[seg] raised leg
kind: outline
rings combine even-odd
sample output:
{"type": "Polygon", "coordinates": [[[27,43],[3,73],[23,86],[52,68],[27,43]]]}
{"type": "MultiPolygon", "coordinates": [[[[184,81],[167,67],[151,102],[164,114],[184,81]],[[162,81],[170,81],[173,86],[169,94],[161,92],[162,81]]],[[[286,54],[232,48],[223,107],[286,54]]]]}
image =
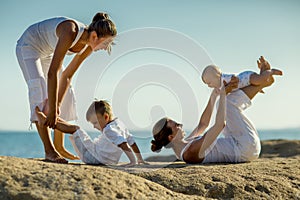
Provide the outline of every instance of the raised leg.
{"type": "Polygon", "coordinates": [[[269,78],[274,75],[280,75],[280,76],[282,75],[282,71],[277,69],[269,69],[264,71],[259,74],[257,74],[255,73],[250,76],[250,83],[253,85],[258,85],[263,84],[266,80],[267,82],[269,78]]]}
{"type": "Polygon", "coordinates": [[[263,84],[257,85],[252,85],[242,88],[242,89],[247,96],[251,99],[253,99],[255,95],[263,89],[263,88],[271,86],[274,82],[274,79],[271,75],[270,78],[262,83],[263,84]]]}
{"type": "MultiPolygon", "coordinates": [[[[79,127],[75,125],[70,124],[67,122],[61,119],[60,118],[57,122],[55,129],[57,129],[62,132],[72,134],[77,130],[81,127],[79,127]]],[[[38,121],[39,124],[43,124],[44,123],[46,119],[46,115],[42,112],[40,111],[38,107],[37,108],[36,106],[35,111],[37,115],[38,121]]]]}

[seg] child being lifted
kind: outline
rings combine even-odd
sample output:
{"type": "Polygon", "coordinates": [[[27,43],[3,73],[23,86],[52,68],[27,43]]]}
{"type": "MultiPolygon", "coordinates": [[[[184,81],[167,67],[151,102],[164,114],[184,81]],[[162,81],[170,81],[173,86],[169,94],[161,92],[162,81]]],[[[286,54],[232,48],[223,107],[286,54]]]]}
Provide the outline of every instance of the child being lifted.
{"type": "MultiPolygon", "coordinates": [[[[252,71],[246,71],[242,72],[235,76],[238,78],[238,85],[237,89],[243,88],[250,85],[259,85],[263,83],[268,80],[271,76],[276,75],[282,76],[282,71],[278,69],[271,69],[269,64],[262,69],[260,69],[260,74],[258,74],[252,71]]],[[[221,88],[222,85],[224,81],[228,83],[235,74],[228,74],[222,73],[221,69],[218,66],[214,65],[208,65],[203,71],[202,75],[202,79],[204,83],[208,85],[208,87],[213,88],[221,88]]],[[[261,56],[258,62],[259,62],[263,63],[265,60],[263,56],[261,56]]]]}

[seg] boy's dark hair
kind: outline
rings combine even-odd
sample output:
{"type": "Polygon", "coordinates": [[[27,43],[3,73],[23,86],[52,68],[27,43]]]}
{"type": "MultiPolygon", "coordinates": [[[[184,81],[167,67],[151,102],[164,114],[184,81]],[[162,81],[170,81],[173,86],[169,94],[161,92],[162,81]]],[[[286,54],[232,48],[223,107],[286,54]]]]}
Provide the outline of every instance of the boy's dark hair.
{"type": "Polygon", "coordinates": [[[104,115],[104,113],[107,113],[111,119],[113,116],[112,108],[111,106],[107,101],[103,100],[98,100],[100,101],[95,101],[91,104],[86,113],[86,120],[89,121],[90,121],[91,116],[98,114],[104,115]]]}

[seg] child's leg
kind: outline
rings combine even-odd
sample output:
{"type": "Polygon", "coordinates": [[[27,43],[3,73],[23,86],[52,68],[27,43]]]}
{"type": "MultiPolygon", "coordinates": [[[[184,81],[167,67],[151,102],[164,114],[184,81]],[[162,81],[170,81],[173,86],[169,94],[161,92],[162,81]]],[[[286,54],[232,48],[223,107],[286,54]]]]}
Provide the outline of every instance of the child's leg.
{"type": "Polygon", "coordinates": [[[270,70],[266,70],[262,72],[260,73],[262,74],[259,74],[255,73],[251,74],[250,79],[250,83],[253,85],[260,85],[264,83],[264,82],[269,80],[272,75],[282,75],[282,71],[277,69],[268,69],[270,70]]]}
{"type": "MultiPolygon", "coordinates": [[[[70,124],[67,122],[61,119],[58,119],[55,129],[57,129],[61,131],[62,132],[72,134],[78,129],[79,129],[79,127],[75,125],[70,124]]],[[[39,125],[40,124],[44,124],[44,123],[46,119],[46,115],[42,112],[40,110],[37,106],[35,110],[37,115],[39,125]]]]}
{"type": "Polygon", "coordinates": [[[55,129],[54,132],[54,138],[53,143],[55,147],[55,148],[59,153],[61,155],[65,158],[72,160],[80,159],[79,157],[74,155],[67,150],[64,146],[64,133],[57,129],[55,129]]]}
{"type": "Polygon", "coordinates": [[[84,130],[80,129],[78,129],[75,133],[70,136],[70,140],[75,150],[79,156],[82,161],[87,164],[106,164],[101,162],[103,159],[101,153],[102,152],[97,151],[97,143],[95,143],[92,139],[84,130]]]}

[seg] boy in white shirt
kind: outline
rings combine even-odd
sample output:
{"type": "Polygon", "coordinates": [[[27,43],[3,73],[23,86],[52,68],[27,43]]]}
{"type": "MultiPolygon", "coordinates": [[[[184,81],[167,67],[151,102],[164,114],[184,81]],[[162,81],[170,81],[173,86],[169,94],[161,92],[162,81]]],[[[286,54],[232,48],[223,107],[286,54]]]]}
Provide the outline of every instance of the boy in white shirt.
{"type": "MultiPolygon", "coordinates": [[[[58,120],[55,129],[71,134],[70,138],[75,149],[82,161],[87,164],[117,164],[123,152],[126,154],[129,159],[130,163],[123,166],[130,167],[139,164],[146,164],[141,155],[140,151],[131,134],[122,122],[118,118],[114,118],[112,108],[108,102],[101,100],[92,103],[87,111],[86,116],[87,121],[93,124],[94,128],[99,130],[103,133],[93,140],[92,140],[88,134],[78,126],[72,125],[61,119],[58,120]]],[[[37,106],[36,111],[39,123],[44,123],[46,117],[37,106]]]]}

